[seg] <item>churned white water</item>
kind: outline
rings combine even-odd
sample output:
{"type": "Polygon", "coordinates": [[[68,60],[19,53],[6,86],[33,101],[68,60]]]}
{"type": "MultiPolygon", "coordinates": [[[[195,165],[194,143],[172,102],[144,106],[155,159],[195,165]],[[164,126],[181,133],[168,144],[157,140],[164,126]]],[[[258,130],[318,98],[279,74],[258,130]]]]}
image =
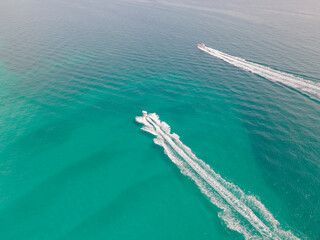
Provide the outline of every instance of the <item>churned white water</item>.
{"type": "Polygon", "coordinates": [[[198,48],[203,51],[230,64],[240,68],[258,75],[278,84],[282,84],[310,97],[316,100],[320,101],[320,84],[286,73],[258,64],[248,61],[242,58],[237,57],[227,54],[215,49],[207,47],[203,44],[199,44],[198,48]]]}
{"type": "Polygon", "coordinates": [[[154,113],[149,114],[143,110],[143,116],[136,117],[136,121],[143,124],[142,130],[149,132],[157,137],[153,141],[164,148],[166,154],[179,168],[183,174],[189,176],[198,186],[203,194],[207,196],[213,204],[222,210],[218,215],[226,224],[229,228],[239,232],[247,239],[257,238],[272,239],[298,239],[291,232],[281,229],[279,222],[274,217],[272,213],[254,196],[245,194],[239,187],[225,180],[205,163],[194,155],[190,148],[186,146],[179,140],[179,136],[174,133],[170,134],[170,126],[166,123],[160,121],[158,116],[154,113]]]}

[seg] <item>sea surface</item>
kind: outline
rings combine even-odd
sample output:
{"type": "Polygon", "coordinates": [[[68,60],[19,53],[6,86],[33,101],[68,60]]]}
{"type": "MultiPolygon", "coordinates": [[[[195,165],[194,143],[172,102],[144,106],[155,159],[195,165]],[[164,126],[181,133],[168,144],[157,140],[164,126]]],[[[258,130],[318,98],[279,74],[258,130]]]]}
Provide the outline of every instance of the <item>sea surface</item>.
{"type": "MultiPolygon", "coordinates": [[[[244,239],[254,235],[257,239],[268,238],[257,227],[257,223],[269,214],[277,221],[276,228],[287,233],[287,239],[320,239],[320,100],[305,93],[304,88],[277,82],[199,50],[197,44],[204,42],[208,47],[302,80],[314,86],[320,85],[320,4],[316,1],[223,1],[189,0],[157,1],[119,0],[1,0],[0,5],[0,239],[85,239],[244,239]],[[142,125],[135,121],[136,116],[142,116],[142,110],[156,114],[171,127],[171,132],[181,137],[176,147],[161,126],[150,131],[167,141],[153,143],[154,136],[141,130],[142,125]],[[212,183],[215,179],[239,194],[239,206],[231,195],[212,183]],[[260,202],[266,210],[256,216],[256,220],[249,219],[248,208],[254,211],[261,208],[260,202]],[[193,161],[216,174],[214,179],[206,179],[206,174],[193,161]],[[186,170],[177,163],[185,159],[191,168],[186,170]],[[170,155],[171,151],[180,152],[180,146],[186,153],[170,155]],[[196,171],[195,176],[188,172],[193,166],[196,171]],[[232,215],[225,214],[226,209],[231,209],[232,215]],[[198,158],[192,155],[185,146],[198,158]]],[[[267,229],[273,228],[267,221],[267,229]]]]}

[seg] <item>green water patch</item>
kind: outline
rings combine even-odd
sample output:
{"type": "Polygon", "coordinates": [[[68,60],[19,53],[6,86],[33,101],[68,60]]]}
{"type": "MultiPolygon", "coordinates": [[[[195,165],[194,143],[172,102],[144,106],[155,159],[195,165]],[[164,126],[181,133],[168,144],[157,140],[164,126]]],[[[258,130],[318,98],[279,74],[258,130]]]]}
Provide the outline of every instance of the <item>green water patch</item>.
{"type": "MultiPolygon", "coordinates": [[[[293,228],[300,236],[305,237],[304,234],[311,239],[316,239],[317,235],[316,224],[319,211],[317,207],[319,198],[319,192],[316,187],[319,183],[319,167],[318,160],[320,157],[316,147],[320,144],[318,138],[319,132],[317,127],[319,116],[317,103],[289,90],[288,89],[278,90],[277,95],[269,95],[264,92],[258,92],[262,99],[256,98],[255,107],[248,109],[249,104],[239,103],[243,106],[241,111],[243,115],[244,124],[250,137],[253,151],[255,156],[255,160],[261,171],[261,175],[265,180],[266,188],[273,192],[272,197],[267,196],[276,216],[278,215],[279,220],[285,222],[293,228]],[[288,100],[295,97],[294,101],[288,100]],[[280,199],[276,203],[275,199],[280,199]],[[291,111],[295,108],[295,112],[291,111]]],[[[265,86],[264,89],[273,88],[279,88],[279,86],[265,86]]]]}

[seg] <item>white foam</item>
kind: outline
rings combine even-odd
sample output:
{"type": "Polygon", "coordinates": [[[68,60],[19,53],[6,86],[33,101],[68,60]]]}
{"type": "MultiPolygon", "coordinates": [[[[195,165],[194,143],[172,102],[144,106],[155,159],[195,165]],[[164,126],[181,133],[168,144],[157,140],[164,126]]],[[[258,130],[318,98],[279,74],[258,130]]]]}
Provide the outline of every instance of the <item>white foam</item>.
{"type": "Polygon", "coordinates": [[[285,85],[302,93],[316,100],[320,101],[320,83],[313,82],[290,74],[275,70],[265,66],[254,63],[238,57],[232,56],[217,50],[205,46],[199,43],[198,48],[201,50],[230,64],[263,77],[273,82],[278,83],[285,85]]]}
{"type": "Polygon", "coordinates": [[[148,115],[145,111],[143,117],[136,117],[136,121],[145,125],[141,128],[157,136],[154,140],[155,143],[163,147],[166,153],[173,163],[175,163],[183,174],[191,178],[197,185],[203,194],[206,195],[213,204],[222,210],[218,215],[225,223],[227,227],[240,233],[247,239],[257,238],[272,239],[298,239],[291,232],[282,230],[279,223],[267,209],[264,205],[253,196],[247,195],[238,187],[232,183],[226,181],[218,174],[213,171],[206,163],[199,159],[192,153],[191,149],[184,145],[179,139],[179,135],[170,133],[170,126],[164,122],[160,121],[158,116],[154,113],[148,115]]]}

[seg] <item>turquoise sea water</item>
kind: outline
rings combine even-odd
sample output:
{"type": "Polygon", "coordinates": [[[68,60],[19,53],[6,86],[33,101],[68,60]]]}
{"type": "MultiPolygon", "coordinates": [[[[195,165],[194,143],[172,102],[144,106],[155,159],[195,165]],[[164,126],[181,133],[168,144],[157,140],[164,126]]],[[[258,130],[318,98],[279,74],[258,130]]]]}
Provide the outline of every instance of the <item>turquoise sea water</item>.
{"type": "Polygon", "coordinates": [[[320,102],[310,98],[293,89],[280,85],[231,65],[197,49],[197,44],[203,42],[213,48],[320,84],[320,17],[317,13],[318,6],[295,5],[284,2],[278,5],[246,1],[239,5],[235,2],[194,2],[72,0],[68,1],[38,0],[13,1],[5,0],[0,3],[0,239],[243,239],[243,235],[229,228],[219,216],[221,211],[207,199],[192,180],[181,173],[159,146],[154,144],[151,135],[140,130],[141,125],[135,122],[135,117],[141,115],[141,111],[156,112],[194,153],[225,179],[239,186],[245,193],[256,196],[280,223],[281,227],[300,238],[319,239],[320,209],[320,102]]]}

